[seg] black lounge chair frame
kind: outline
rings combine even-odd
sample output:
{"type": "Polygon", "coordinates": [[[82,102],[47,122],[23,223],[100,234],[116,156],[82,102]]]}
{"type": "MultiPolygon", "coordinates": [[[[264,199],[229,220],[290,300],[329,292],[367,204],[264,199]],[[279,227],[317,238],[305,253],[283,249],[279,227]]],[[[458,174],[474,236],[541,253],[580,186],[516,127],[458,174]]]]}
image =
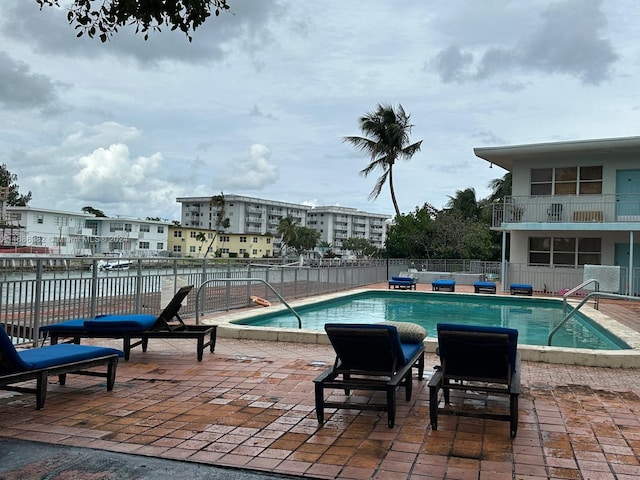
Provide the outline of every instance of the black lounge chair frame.
{"type": "Polygon", "coordinates": [[[118,361],[118,355],[114,354],[88,360],[84,360],[50,367],[4,374],[0,368],[0,390],[13,391],[36,395],[36,409],[42,409],[45,403],[49,376],[57,375],[60,386],[66,384],[66,374],[71,373],[81,375],[100,377],[106,378],[107,391],[112,391],[115,383],[116,373],[118,361]],[[32,380],[36,380],[36,387],[17,386],[13,384],[25,382],[32,380]],[[104,366],[108,367],[106,373],[97,371],[85,370],[92,367],[104,366]]]}
{"type": "Polygon", "coordinates": [[[405,387],[405,399],[409,402],[412,392],[412,368],[418,368],[418,378],[422,380],[424,369],[424,347],[421,343],[413,355],[405,365],[399,366],[397,357],[391,347],[391,340],[387,329],[370,329],[371,325],[358,325],[363,328],[357,330],[353,324],[343,328],[334,324],[326,326],[327,333],[331,339],[337,354],[334,365],[314,379],[316,413],[319,424],[324,424],[324,408],[386,411],[388,416],[388,426],[392,429],[395,423],[396,403],[396,390],[401,387],[405,387]],[[352,390],[379,391],[386,391],[386,404],[379,404],[345,401],[324,401],[324,389],[341,389],[349,396],[352,390]],[[375,362],[368,366],[366,361],[373,358],[375,362]],[[363,353],[369,353],[361,360],[357,359],[363,353]],[[345,365],[361,365],[363,366],[353,368],[345,365]],[[345,361],[340,358],[342,354],[345,361]]]}
{"type": "Polygon", "coordinates": [[[518,426],[518,400],[520,392],[520,353],[509,351],[511,340],[508,333],[499,333],[476,331],[471,327],[470,331],[440,329],[439,325],[438,338],[441,366],[437,367],[428,384],[430,396],[430,420],[432,429],[437,431],[439,414],[510,421],[510,438],[515,438],[518,426]],[[470,411],[453,408],[450,404],[450,390],[473,391],[509,396],[509,414],[499,414],[474,410],[470,411]],[[440,402],[438,396],[441,389],[447,409],[439,407],[440,402]]]}
{"type": "Polygon", "coordinates": [[[75,331],[50,329],[48,332],[52,345],[57,344],[62,338],[79,345],[81,338],[106,338],[110,339],[123,338],[123,349],[125,362],[129,360],[131,349],[141,345],[143,353],[147,351],[149,339],[197,339],[197,360],[202,362],[204,349],[208,346],[211,353],[215,350],[217,331],[217,325],[186,325],[178,313],[183,301],[192,289],[193,285],[180,288],[158,317],[153,327],[145,331],[133,332],[126,332],[106,331],[102,332],[79,330],[75,331]]]}

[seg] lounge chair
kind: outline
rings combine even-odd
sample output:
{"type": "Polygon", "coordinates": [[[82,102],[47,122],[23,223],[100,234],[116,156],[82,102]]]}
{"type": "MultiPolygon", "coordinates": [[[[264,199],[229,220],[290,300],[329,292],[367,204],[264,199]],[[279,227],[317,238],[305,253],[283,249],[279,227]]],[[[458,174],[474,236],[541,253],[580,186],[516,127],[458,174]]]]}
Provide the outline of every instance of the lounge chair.
{"type": "Polygon", "coordinates": [[[394,427],[396,406],[395,394],[398,387],[405,386],[406,400],[409,401],[412,393],[412,367],[418,368],[418,378],[422,379],[424,368],[424,346],[422,342],[414,343],[401,343],[395,326],[382,324],[333,324],[325,324],[325,330],[336,353],[336,358],[333,366],[329,368],[315,379],[315,400],[317,419],[320,424],[324,423],[324,408],[375,410],[387,411],[389,428],[394,427]],[[343,401],[324,401],[324,389],[342,389],[348,397],[352,390],[386,391],[386,404],[356,403],[347,399],[343,401]]]}
{"type": "Polygon", "coordinates": [[[115,381],[118,359],[124,353],[113,348],[68,344],[55,345],[17,351],[4,328],[0,326],[0,390],[14,391],[36,395],[36,409],[43,409],[47,393],[48,379],[49,375],[58,375],[60,385],[65,385],[67,373],[104,377],[107,379],[106,386],[108,391],[112,391],[115,381]],[[36,388],[17,385],[31,380],[36,380],[36,388]],[[99,366],[107,366],[106,373],[86,369],[99,366]]]}
{"type": "Polygon", "coordinates": [[[441,362],[428,384],[430,395],[430,419],[433,430],[438,428],[438,413],[452,415],[469,416],[510,421],[510,432],[512,439],[516,436],[518,425],[518,398],[520,391],[520,358],[517,348],[518,331],[510,328],[448,324],[438,324],[438,352],[441,362]],[[450,390],[474,391],[509,396],[510,410],[508,415],[459,408],[450,407],[450,390]],[[439,389],[443,390],[445,403],[449,408],[439,408],[439,389]]]}
{"type": "Polygon", "coordinates": [[[523,295],[532,296],[533,292],[533,288],[532,285],[528,284],[517,284],[513,283],[515,284],[510,284],[510,291],[511,295],[523,295]]]}
{"type": "Polygon", "coordinates": [[[123,338],[124,360],[129,360],[131,348],[141,345],[143,352],[147,351],[148,342],[149,338],[175,339],[192,338],[197,340],[197,355],[198,361],[202,361],[204,349],[209,346],[212,353],[215,348],[217,326],[206,325],[186,325],[178,313],[183,301],[191,290],[193,285],[181,287],[159,316],[143,314],[121,315],[106,315],[98,316],[92,319],[76,319],[44,326],[39,329],[45,337],[50,336],[52,345],[57,344],[60,339],[71,338],[74,343],[79,344],[81,338],[123,338]],[[208,335],[208,341],[205,340],[208,335]]]}
{"type": "Polygon", "coordinates": [[[455,280],[440,279],[432,281],[432,291],[446,291],[455,292],[455,280]]]}
{"type": "Polygon", "coordinates": [[[474,283],[474,293],[485,293],[496,294],[496,283],[488,281],[478,281],[474,283]]]}
{"type": "Polygon", "coordinates": [[[388,283],[388,289],[403,289],[416,290],[416,283],[415,279],[411,277],[397,276],[392,276],[388,283]]]}

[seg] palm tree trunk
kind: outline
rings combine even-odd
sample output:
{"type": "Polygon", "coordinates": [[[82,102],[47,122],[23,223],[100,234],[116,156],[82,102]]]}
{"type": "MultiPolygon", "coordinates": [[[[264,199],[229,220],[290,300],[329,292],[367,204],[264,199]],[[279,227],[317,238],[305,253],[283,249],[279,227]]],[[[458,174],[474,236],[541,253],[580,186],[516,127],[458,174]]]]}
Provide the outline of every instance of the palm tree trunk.
{"type": "Polygon", "coordinates": [[[400,217],[400,213],[394,190],[393,183],[392,165],[390,165],[389,168],[388,182],[389,184],[390,192],[392,200],[396,214],[396,216],[400,217]]]}

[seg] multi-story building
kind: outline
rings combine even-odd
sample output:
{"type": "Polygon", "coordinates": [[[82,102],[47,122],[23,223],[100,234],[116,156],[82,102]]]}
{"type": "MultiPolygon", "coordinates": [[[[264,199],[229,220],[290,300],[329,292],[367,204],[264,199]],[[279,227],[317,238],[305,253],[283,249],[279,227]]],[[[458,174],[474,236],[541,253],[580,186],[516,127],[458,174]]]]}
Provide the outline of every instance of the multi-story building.
{"type": "MultiPolygon", "coordinates": [[[[320,232],[322,241],[331,243],[334,253],[344,253],[341,248],[342,242],[348,238],[364,238],[370,241],[377,247],[382,248],[386,239],[386,223],[390,216],[365,212],[350,208],[340,207],[312,207],[303,205],[236,195],[224,195],[224,217],[229,220],[229,228],[221,229],[221,233],[252,235],[262,235],[269,234],[273,236],[273,255],[279,255],[281,250],[281,237],[278,233],[278,227],[282,218],[291,217],[297,225],[312,228],[320,232]]],[[[224,219],[218,219],[222,208],[216,204],[214,197],[178,197],[176,201],[182,204],[181,222],[184,227],[197,227],[214,230],[224,219]]]]}
{"type": "Polygon", "coordinates": [[[321,234],[320,240],[331,244],[334,251],[338,252],[342,251],[342,242],[349,238],[361,238],[369,240],[376,248],[383,248],[386,237],[386,225],[391,216],[369,213],[346,207],[328,206],[330,207],[316,207],[307,211],[307,226],[316,230],[321,234]]]}
{"type": "Polygon", "coordinates": [[[4,228],[0,230],[0,245],[6,250],[22,248],[26,252],[31,250],[35,253],[49,253],[65,255],[91,255],[116,252],[133,256],[151,256],[161,254],[167,250],[168,228],[170,223],[146,220],[105,217],[96,217],[90,214],[44,209],[27,206],[22,207],[8,206],[6,210],[6,219],[4,228]]]}
{"type": "Polygon", "coordinates": [[[218,255],[224,258],[234,257],[241,258],[260,258],[273,256],[273,236],[269,234],[234,234],[222,232],[218,233],[213,230],[178,226],[169,226],[169,252],[175,256],[202,258],[206,257],[211,258],[218,255]]]}
{"type": "Polygon", "coordinates": [[[634,238],[640,230],[640,137],[618,138],[482,148],[474,149],[475,155],[512,173],[512,196],[505,198],[504,202],[493,206],[492,228],[503,233],[503,246],[509,245],[509,259],[503,250],[503,278],[533,285],[534,289],[554,292],[575,286],[583,281],[585,265],[620,267],[619,293],[640,294],[640,243],[634,238]]]}

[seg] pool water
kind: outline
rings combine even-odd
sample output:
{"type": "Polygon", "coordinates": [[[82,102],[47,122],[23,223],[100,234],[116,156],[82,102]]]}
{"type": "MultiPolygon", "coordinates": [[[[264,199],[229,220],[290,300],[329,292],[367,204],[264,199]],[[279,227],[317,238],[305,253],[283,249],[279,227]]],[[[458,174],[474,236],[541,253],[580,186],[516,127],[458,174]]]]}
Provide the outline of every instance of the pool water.
{"type": "MultiPolygon", "coordinates": [[[[302,329],[323,330],[325,323],[337,322],[350,323],[375,323],[385,321],[405,321],[419,324],[425,328],[431,338],[437,337],[436,323],[451,323],[500,326],[514,328],[519,331],[519,343],[531,345],[547,345],[548,334],[564,318],[561,302],[550,299],[528,298],[414,292],[370,291],[294,308],[302,320],[302,329]]],[[[552,346],[606,350],[618,350],[630,348],[627,344],[579,312],[553,335],[552,346]]],[[[297,328],[297,319],[289,310],[270,313],[232,322],[237,324],[266,327],[297,328]]]]}

